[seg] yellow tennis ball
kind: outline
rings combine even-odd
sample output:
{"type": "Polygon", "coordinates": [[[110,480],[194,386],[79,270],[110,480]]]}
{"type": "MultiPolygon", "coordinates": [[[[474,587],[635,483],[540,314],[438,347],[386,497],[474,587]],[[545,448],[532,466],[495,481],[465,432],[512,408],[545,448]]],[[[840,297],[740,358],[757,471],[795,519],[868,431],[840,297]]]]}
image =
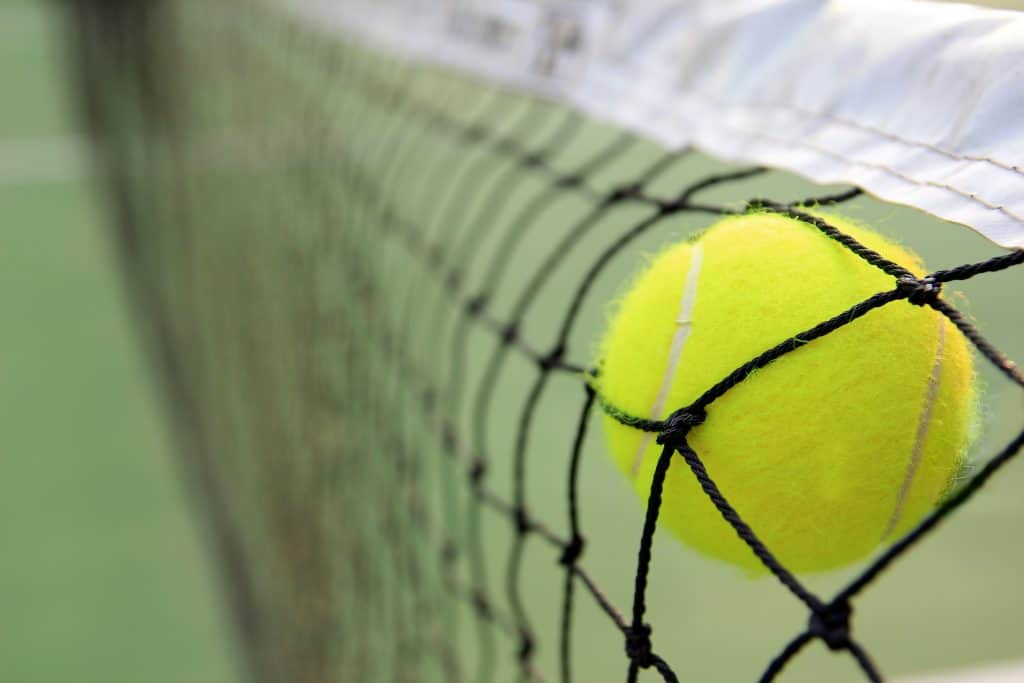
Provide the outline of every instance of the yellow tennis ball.
{"type": "MultiPolygon", "coordinates": [[[[943,315],[900,299],[799,348],[754,373],[709,406],[705,422],[689,431],[688,440],[722,493],[783,565],[796,572],[833,569],[863,557],[882,542],[906,531],[938,503],[963,465],[974,417],[972,359],[964,337],[943,315]]],[[[689,404],[729,373],[771,347],[896,284],[894,277],[872,266],[807,223],[773,213],[756,213],[723,219],[695,240],[676,244],[655,257],[620,301],[600,350],[601,366],[596,388],[606,409],[605,427],[613,457],[646,502],[659,453],[655,435],[620,423],[610,412],[658,420],[689,404]]],[[[703,492],[685,461],[676,455],[665,482],[659,522],[696,550],[759,574],[763,567],[703,492]]],[[[875,233],[833,216],[823,216],[829,223],[919,277],[925,273],[919,258],[875,233]]]]}

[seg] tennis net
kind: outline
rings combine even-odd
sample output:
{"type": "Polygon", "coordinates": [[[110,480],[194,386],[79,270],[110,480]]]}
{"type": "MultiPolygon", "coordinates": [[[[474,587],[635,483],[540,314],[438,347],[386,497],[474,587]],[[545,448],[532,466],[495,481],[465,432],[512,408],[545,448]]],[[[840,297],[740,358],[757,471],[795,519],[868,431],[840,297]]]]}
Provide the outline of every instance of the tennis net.
{"type": "MultiPolygon", "coordinates": [[[[898,137],[875,127],[872,116],[831,136],[792,122],[806,111],[751,113],[749,103],[716,120],[712,85],[699,83],[670,111],[655,95],[666,87],[662,72],[636,60],[637,78],[596,61],[593,44],[621,22],[613,3],[471,3],[317,3],[77,0],[69,8],[86,112],[126,274],[172,405],[184,469],[224,570],[224,584],[254,679],[269,681],[432,680],[635,680],[642,673],[668,680],[774,680],[786,669],[801,681],[850,676],[882,681],[887,658],[901,670],[958,663],[934,652],[944,636],[891,593],[865,635],[872,647],[851,631],[853,606],[965,504],[1019,452],[1024,439],[1019,399],[1024,377],[1010,358],[1024,349],[1012,308],[1024,269],[1016,130],[1007,126],[999,145],[1009,161],[921,146],[924,171],[887,158],[897,147],[871,147],[872,162],[827,147],[898,137]],[[819,580],[793,576],[723,497],[676,425],[697,416],[692,405],[644,426],[667,439],[648,503],[638,507],[607,465],[595,432],[594,345],[607,308],[641,253],[755,207],[835,230],[806,211],[831,205],[889,228],[945,268],[919,280],[894,269],[894,288],[766,349],[702,399],[702,409],[752,371],[881,305],[928,305],[946,315],[972,341],[994,391],[986,410],[1001,415],[979,442],[977,464],[933,515],[860,568],[819,580]],[[777,579],[749,583],[656,537],[660,480],[669,466],[692,469],[711,499],[777,579]],[[1001,276],[982,296],[1005,344],[992,341],[942,285],[1001,276]],[[918,635],[896,643],[909,622],[918,635]],[[986,237],[934,217],[970,224],[986,237]]],[[[1013,654],[1007,627],[978,616],[986,658],[1013,654]]],[[[743,18],[748,28],[800,5],[781,1],[743,18]]],[[[920,582],[919,603],[951,578],[902,579],[900,590],[920,582]]],[[[1019,584],[978,591],[1022,605],[1019,584]]],[[[658,43],[650,25],[630,35],[658,43]]],[[[675,46],[680,70],[688,59],[683,41],[675,46]]],[[[732,25],[708,24],[703,41],[732,25]]],[[[671,27],[674,16],[659,6],[659,23],[671,27]]]]}

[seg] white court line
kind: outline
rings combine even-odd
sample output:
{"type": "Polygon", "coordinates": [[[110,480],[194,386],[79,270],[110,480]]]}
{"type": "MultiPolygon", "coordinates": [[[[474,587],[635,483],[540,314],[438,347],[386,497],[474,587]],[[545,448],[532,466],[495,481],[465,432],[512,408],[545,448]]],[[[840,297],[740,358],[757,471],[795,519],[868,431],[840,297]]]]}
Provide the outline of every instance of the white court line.
{"type": "Polygon", "coordinates": [[[89,173],[85,143],[80,137],[72,135],[24,139],[0,140],[0,186],[49,184],[77,180],[87,177],[89,173]]]}
{"type": "Polygon", "coordinates": [[[952,671],[942,673],[926,674],[900,678],[894,683],[1024,683],[1024,660],[989,666],[975,669],[952,671]]]}

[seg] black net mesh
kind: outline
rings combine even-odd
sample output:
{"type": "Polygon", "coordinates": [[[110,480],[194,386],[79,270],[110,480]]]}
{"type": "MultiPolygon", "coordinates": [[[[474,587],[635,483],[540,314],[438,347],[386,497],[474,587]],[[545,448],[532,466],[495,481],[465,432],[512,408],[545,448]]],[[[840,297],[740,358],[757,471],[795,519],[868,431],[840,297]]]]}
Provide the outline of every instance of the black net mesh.
{"type": "Polygon", "coordinates": [[[253,677],[264,681],[509,680],[684,679],[694,654],[680,637],[658,639],[652,553],[663,479],[668,467],[690,468],[711,500],[804,612],[795,636],[790,618],[773,630],[776,656],[746,669],[771,681],[814,639],[853,660],[867,680],[883,680],[877,663],[851,631],[851,607],[876,578],[978,491],[1022,446],[1024,431],[997,447],[933,514],[826,595],[813,590],[779,564],[708,476],[686,436],[718,398],[757,368],[884,305],[927,305],[949,317],[1000,375],[1024,389],[1024,376],[942,293],[943,284],[1024,264],[1024,254],[987,247],[989,258],[917,279],[805,211],[814,204],[870,205],[857,189],[819,188],[766,169],[730,167],[690,150],[666,150],[539,99],[516,95],[465,77],[376,54],[259,2],[80,2],[69,5],[75,57],[98,164],[116,216],[117,244],[173,405],[185,469],[213,537],[253,677]],[[663,422],[628,419],[664,444],[645,510],[588,527],[586,515],[619,499],[588,496],[584,460],[602,450],[589,429],[598,405],[592,385],[594,343],[608,304],[642,251],[753,207],[805,220],[893,276],[891,288],[763,352],[663,422]],[[620,669],[607,670],[609,642],[620,669]]]}

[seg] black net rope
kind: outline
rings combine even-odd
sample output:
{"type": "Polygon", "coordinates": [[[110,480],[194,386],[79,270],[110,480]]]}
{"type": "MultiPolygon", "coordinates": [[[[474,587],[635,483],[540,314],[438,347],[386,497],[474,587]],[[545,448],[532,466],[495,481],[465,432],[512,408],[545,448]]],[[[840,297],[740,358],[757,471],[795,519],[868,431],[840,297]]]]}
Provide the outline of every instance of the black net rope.
{"type": "MultiPolygon", "coordinates": [[[[1024,374],[942,295],[943,284],[1024,265],[1024,250],[915,277],[807,210],[859,198],[857,189],[788,201],[751,199],[734,207],[701,197],[769,172],[755,166],[706,175],[663,196],[651,188],[693,154],[686,150],[659,153],[627,181],[609,185],[599,178],[642,144],[626,132],[611,136],[568,167],[557,160],[577,140],[580,116],[537,99],[519,98],[514,106],[495,88],[463,108],[464,79],[439,73],[418,81],[419,68],[346,46],[322,46],[299,24],[274,25],[285,50],[294,47],[295,61],[277,61],[256,43],[268,13],[243,3],[244,21],[221,36],[239,71],[287,85],[287,114],[306,113],[300,138],[333,142],[309,149],[293,175],[278,180],[306,205],[320,208],[325,231],[303,247],[291,275],[311,292],[322,286],[315,273],[335,273],[346,290],[298,325],[313,339],[331,338],[330,360],[296,361],[308,375],[309,410],[326,403],[363,450],[380,455],[369,462],[332,441],[311,465],[325,490],[309,497],[260,488],[250,495],[226,475],[235,464],[219,461],[204,408],[215,409],[184,340],[202,338],[202,293],[187,302],[159,282],[162,273],[203,268],[189,247],[215,220],[216,203],[200,201],[189,151],[177,154],[190,132],[168,97],[189,97],[171,82],[186,78],[165,3],[75,3],[84,81],[108,85],[85,93],[88,120],[108,164],[129,281],[154,325],[173,401],[187,431],[192,471],[234,588],[233,602],[250,653],[269,680],[371,680],[388,670],[394,680],[420,680],[429,667],[446,680],[490,681],[501,652],[513,650],[521,680],[544,680],[535,659],[539,647],[558,647],[558,681],[574,681],[574,601],[591,598],[622,636],[626,681],[649,669],[668,682],[686,677],[646,618],[663,484],[670,467],[688,468],[714,506],[781,585],[808,610],[806,628],[784,642],[759,679],[772,682],[814,640],[855,660],[868,681],[883,681],[881,669],[853,635],[855,599],[885,571],[980,490],[1024,445],[1023,429],[915,527],[876,556],[847,586],[831,596],[816,595],[778,560],[719,489],[687,438],[721,398],[754,371],[887,305],[928,306],[948,318],[1001,374],[1024,390],[1024,374]],[[725,216],[749,211],[780,213],[812,226],[893,279],[890,287],[782,341],[766,340],[766,349],[661,421],[626,414],[595,390],[598,373],[572,344],[574,331],[600,277],[626,248],[680,215],[725,216]],[[615,606],[588,565],[580,466],[591,420],[598,409],[639,430],[653,432],[662,446],[638,534],[632,604],[615,606]],[[527,475],[541,400],[556,376],[569,376],[580,386],[571,451],[566,454],[565,535],[532,512],[527,475]],[[524,596],[524,553],[528,543],[543,544],[564,574],[558,645],[539,642],[524,596]],[[247,494],[266,504],[279,529],[270,546],[303,556],[286,567],[296,584],[268,602],[259,597],[264,576],[254,573],[251,531],[235,517],[251,502],[247,494]],[[569,291],[561,292],[558,330],[545,342],[528,337],[525,322],[570,253],[587,239],[600,245],[569,291]],[[589,207],[551,242],[528,272],[510,270],[516,252],[532,234],[544,231],[554,206],[568,195],[589,207]],[[493,420],[514,425],[510,489],[504,494],[493,485],[493,420]],[[521,405],[496,409],[496,394],[513,356],[533,367],[521,405]],[[475,614],[475,668],[457,651],[455,601],[475,614]],[[484,539],[483,515],[507,519],[512,541],[500,549],[484,539]],[[138,130],[148,146],[141,158],[125,134],[125,99],[135,101],[138,130]],[[475,375],[470,373],[469,338],[477,333],[490,339],[475,375]],[[433,467],[442,506],[435,518],[422,482],[433,467]],[[628,206],[641,217],[610,232],[606,216],[628,206]],[[357,400],[332,388],[323,375],[337,370],[339,384],[366,392],[357,400]],[[316,520],[333,504],[349,515],[340,525],[316,520]],[[345,91],[334,108],[324,106],[324,84],[345,91]],[[373,122],[365,135],[336,127],[352,120],[373,122]],[[494,305],[499,292],[514,290],[511,307],[494,305]],[[484,276],[474,283],[466,270],[482,260],[484,276]],[[320,557],[333,545],[347,550],[341,559],[320,557]],[[166,169],[158,184],[141,167],[166,169]],[[316,181],[325,166],[332,168],[332,182],[316,181]],[[331,589],[344,598],[343,611],[330,601],[331,589]],[[421,163],[426,145],[442,150],[421,163]],[[408,261],[420,267],[397,278],[408,261]],[[386,643],[365,634],[388,632],[386,643]],[[165,265],[174,249],[180,264],[165,265]],[[373,507],[348,501],[374,499],[373,507]]],[[[265,203],[269,223],[298,232],[303,222],[289,207],[265,203]]],[[[271,483],[291,477],[273,469],[290,449],[282,442],[266,460],[271,483]]],[[[280,155],[280,141],[255,141],[256,163],[280,155]]],[[[231,254],[222,254],[215,268],[230,268],[231,254]]],[[[253,370],[258,369],[259,351],[251,348],[253,370]]]]}

